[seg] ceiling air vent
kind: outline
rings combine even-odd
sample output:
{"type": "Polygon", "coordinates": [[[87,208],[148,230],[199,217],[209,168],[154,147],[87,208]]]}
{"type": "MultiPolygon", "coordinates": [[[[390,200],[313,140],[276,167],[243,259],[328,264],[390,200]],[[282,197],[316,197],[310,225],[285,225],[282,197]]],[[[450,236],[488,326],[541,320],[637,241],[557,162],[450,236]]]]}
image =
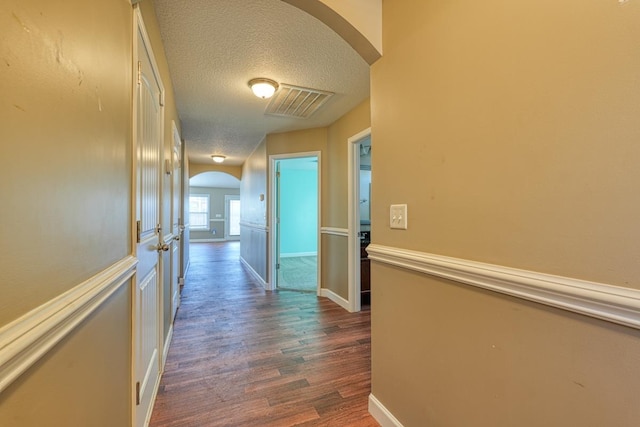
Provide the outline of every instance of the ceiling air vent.
{"type": "Polygon", "coordinates": [[[324,104],[325,104],[334,93],[325,91],[294,86],[286,84],[281,84],[279,89],[272,98],[266,109],[265,114],[285,117],[308,118],[312,115],[324,104]]]}

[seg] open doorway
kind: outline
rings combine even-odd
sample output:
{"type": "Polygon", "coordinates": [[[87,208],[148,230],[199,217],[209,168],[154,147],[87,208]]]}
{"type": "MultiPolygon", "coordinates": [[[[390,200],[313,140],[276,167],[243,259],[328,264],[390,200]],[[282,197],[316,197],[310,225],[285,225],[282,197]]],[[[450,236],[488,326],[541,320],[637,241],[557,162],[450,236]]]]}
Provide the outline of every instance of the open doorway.
{"type": "Polygon", "coordinates": [[[363,305],[367,306],[371,303],[370,288],[370,261],[366,252],[366,248],[371,240],[371,189],[372,185],[371,174],[371,129],[369,128],[348,139],[348,150],[349,180],[348,191],[349,207],[348,211],[349,231],[348,241],[349,249],[348,255],[349,271],[349,309],[354,312],[360,311],[363,305]]]}
{"type": "Polygon", "coordinates": [[[189,206],[188,221],[190,233],[190,243],[221,242],[232,240],[239,240],[240,235],[239,226],[240,180],[229,174],[217,171],[208,171],[195,175],[189,179],[189,206]]]}
{"type": "Polygon", "coordinates": [[[227,195],[225,197],[225,240],[240,240],[240,195],[227,195]]]}
{"type": "Polygon", "coordinates": [[[319,196],[320,192],[319,165],[319,153],[299,153],[289,155],[271,156],[272,197],[272,227],[274,231],[272,241],[272,270],[271,281],[274,289],[284,289],[318,293],[319,286],[319,196]]]}

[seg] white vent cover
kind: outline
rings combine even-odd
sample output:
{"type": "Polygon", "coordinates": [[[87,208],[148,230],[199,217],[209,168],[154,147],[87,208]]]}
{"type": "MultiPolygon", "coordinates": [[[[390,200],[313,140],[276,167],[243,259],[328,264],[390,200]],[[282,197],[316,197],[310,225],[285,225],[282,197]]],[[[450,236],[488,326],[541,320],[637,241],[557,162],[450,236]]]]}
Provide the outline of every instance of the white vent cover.
{"type": "Polygon", "coordinates": [[[308,118],[313,114],[334,95],[334,93],[320,90],[305,88],[281,83],[279,89],[272,98],[265,111],[265,114],[278,116],[302,118],[308,118]]]}

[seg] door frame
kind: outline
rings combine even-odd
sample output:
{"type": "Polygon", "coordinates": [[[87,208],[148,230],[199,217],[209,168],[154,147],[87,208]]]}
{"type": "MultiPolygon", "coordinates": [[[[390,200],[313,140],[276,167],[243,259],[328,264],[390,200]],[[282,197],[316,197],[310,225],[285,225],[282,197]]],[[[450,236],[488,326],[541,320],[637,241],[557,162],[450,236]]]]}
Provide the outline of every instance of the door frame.
{"type": "Polygon", "coordinates": [[[360,142],[371,135],[371,127],[370,127],[354,135],[347,140],[348,156],[348,267],[348,299],[350,312],[357,312],[361,310],[360,257],[360,241],[358,233],[360,228],[360,205],[359,201],[360,165],[360,142]]]}
{"type": "Polygon", "coordinates": [[[276,201],[276,161],[283,160],[310,157],[316,157],[318,162],[317,169],[317,223],[316,227],[317,239],[317,295],[320,296],[321,284],[321,220],[322,166],[321,151],[311,151],[272,155],[269,155],[269,171],[268,175],[269,181],[269,195],[268,199],[269,205],[268,210],[269,214],[268,255],[268,267],[269,265],[267,290],[276,290],[277,272],[276,268],[277,258],[275,255],[277,250],[277,241],[276,234],[278,231],[276,220],[276,210],[277,206],[276,201]]]}

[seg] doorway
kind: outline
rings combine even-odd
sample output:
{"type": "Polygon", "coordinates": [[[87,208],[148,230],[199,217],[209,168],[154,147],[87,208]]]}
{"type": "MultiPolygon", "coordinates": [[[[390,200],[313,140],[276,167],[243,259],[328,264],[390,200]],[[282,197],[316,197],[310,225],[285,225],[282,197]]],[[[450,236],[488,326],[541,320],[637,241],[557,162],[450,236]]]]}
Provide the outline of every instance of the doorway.
{"type": "Polygon", "coordinates": [[[370,301],[370,262],[366,253],[366,248],[371,240],[371,141],[371,127],[348,139],[348,163],[349,167],[348,198],[349,202],[348,213],[349,232],[348,236],[349,292],[349,308],[353,313],[361,310],[363,302],[368,305],[370,301]]]}
{"type": "Polygon", "coordinates": [[[240,195],[225,195],[225,240],[240,240],[240,195]]]}
{"type": "Polygon", "coordinates": [[[270,280],[272,289],[282,289],[319,293],[319,263],[320,243],[319,235],[320,225],[320,152],[271,156],[272,208],[271,220],[273,233],[272,242],[272,256],[270,280]]]}

